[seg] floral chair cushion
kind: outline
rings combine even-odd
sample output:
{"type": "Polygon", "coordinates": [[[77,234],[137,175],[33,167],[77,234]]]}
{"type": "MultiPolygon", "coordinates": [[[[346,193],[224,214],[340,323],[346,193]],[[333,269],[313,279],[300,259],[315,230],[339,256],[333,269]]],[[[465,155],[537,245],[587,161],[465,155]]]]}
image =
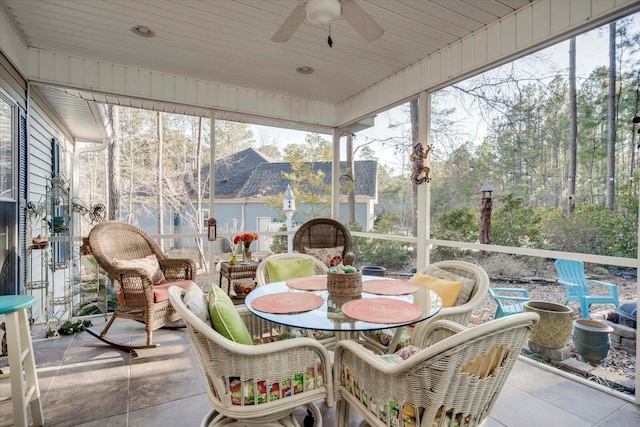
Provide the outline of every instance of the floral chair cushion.
{"type": "MultiPolygon", "coordinates": [[[[391,401],[378,404],[366,394],[366,383],[361,386],[358,379],[353,377],[346,367],[341,373],[341,384],[357,397],[369,408],[371,412],[378,415],[381,421],[391,426],[416,426],[424,411],[423,407],[417,408],[413,404],[391,401]]],[[[437,416],[433,423],[433,427],[444,425],[452,427],[458,427],[470,425],[475,425],[469,416],[463,417],[459,414],[453,414],[449,412],[443,413],[443,408],[440,408],[437,416]],[[441,419],[444,414],[445,419],[441,425],[441,419]]],[[[399,364],[418,353],[422,349],[409,345],[392,354],[380,355],[379,357],[386,362],[393,364],[399,364]]],[[[498,364],[494,362],[488,370],[483,358],[479,355],[472,365],[462,367],[471,375],[478,375],[483,378],[491,374],[498,364]]],[[[490,349],[494,351],[502,351],[502,346],[490,349]]]]}
{"type": "Polygon", "coordinates": [[[344,246],[337,246],[339,247],[325,248],[314,248],[304,247],[304,253],[312,256],[318,259],[324,263],[327,267],[331,267],[336,266],[342,262],[342,257],[344,246]]]}
{"type": "Polygon", "coordinates": [[[293,378],[271,383],[261,380],[255,381],[250,379],[242,381],[240,378],[235,377],[229,378],[229,389],[231,396],[232,404],[237,405],[249,405],[260,404],[290,396],[306,390],[314,389],[323,385],[323,377],[322,366],[318,363],[315,367],[311,366],[303,373],[295,374],[293,378]]]}

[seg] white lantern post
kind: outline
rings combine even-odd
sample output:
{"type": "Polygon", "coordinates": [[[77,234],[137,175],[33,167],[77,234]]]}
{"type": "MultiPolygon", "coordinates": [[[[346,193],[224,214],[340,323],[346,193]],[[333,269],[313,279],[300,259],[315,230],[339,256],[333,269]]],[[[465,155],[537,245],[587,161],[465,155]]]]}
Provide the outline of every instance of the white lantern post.
{"type": "Polygon", "coordinates": [[[289,184],[284,194],[283,205],[283,209],[285,212],[287,217],[287,221],[286,225],[288,234],[287,235],[287,249],[288,253],[293,253],[293,237],[291,233],[292,227],[292,216],[296,209],[295,204],[295,198],[289,184]]]}

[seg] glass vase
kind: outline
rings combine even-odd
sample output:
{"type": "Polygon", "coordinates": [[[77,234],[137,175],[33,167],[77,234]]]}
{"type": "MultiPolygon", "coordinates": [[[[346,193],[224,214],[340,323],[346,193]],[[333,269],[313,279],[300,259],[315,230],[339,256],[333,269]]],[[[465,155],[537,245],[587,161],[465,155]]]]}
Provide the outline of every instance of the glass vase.
{"type": "Polygon", "coordinates": [[[251,261],[252,253],[250,247],[251,246],[244,246],[243,249],[242,253],[243,259],[242,261],[245,263],[250,263],[251,261]]]}

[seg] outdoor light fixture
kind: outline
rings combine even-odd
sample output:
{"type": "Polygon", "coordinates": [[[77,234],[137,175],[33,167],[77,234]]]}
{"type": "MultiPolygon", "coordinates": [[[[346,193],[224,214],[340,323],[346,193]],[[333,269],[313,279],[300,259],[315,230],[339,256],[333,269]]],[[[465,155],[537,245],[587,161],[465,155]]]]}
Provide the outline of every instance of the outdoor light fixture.
{"type": "Polygon", "coordinates": [[[341,15],[341,6],[338,0],[309,0],[306,4],[306,11],[307,19],[312,23],[323,27],[331,24],[339,19],[341,15]]]}

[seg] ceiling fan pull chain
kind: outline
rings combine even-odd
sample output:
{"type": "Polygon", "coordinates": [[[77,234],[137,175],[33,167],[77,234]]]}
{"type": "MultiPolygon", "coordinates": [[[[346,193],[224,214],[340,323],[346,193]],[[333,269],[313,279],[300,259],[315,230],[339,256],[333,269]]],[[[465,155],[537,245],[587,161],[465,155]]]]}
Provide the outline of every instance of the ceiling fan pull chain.
{"type": "Polygon", "coordinates": [[[332,48],[333,44],[333,41],[331,37],[331,26],[329,26],[329,33],[327,41],[330,48],[332,48]]]}

